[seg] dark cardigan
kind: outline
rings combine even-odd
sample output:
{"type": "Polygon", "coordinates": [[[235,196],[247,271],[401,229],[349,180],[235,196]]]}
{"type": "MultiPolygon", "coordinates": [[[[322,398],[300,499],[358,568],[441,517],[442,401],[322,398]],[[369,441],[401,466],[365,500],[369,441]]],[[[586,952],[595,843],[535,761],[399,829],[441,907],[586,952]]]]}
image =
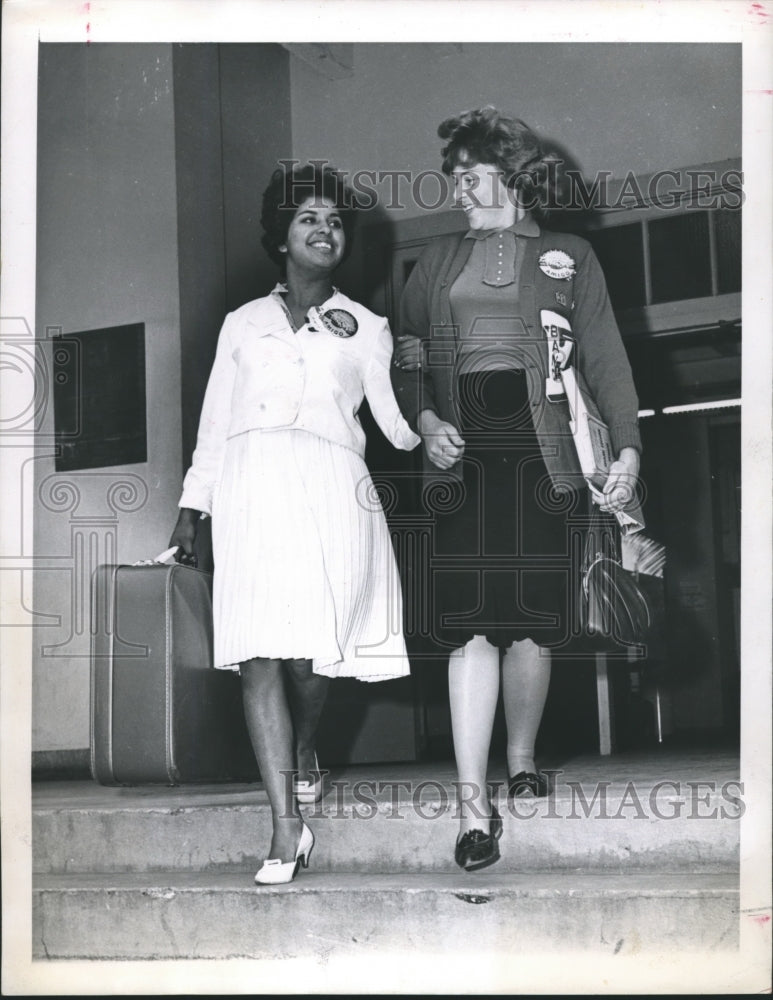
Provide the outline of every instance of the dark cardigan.
{"type": "MultiPolygon", "coordinates": [[[[516,333],[522,340],[534,425],[548,472],[555,484],[584,485],[569,425],[569,410],[566,401],[548,402],[544,390],[548,368],[548,350],[539,315],[540,309],[551,309],[569,318],[576,343],[573,361],[582,384],[587,387],[609,429],[615,456],[626,446],[642,450],[637,417],[638,401],[629,363],[610,304],[601,267],[588,242],[574,235],[541,231],[535,236],[519,236],[517,252],[523,254],[515,313],[523,318],[528,333],[516,333]],[[551,277],[539,258],[550,250],[559,250],[570,257],[577,271],[572,279],[551,277]]],[[[448,293],[472,251],[473,241],[458,233],[433,241],[422,254],[409,277],[402,296],[399,334],[416,336],[425,342],[422,370],[408,373],[392,366],[392,380],[398,402],[409,424],[415,429],[418,415],[424,409],[434,410],[440,418],[458,427],[456,413],[458,387],[455,368],[459,331],[453,324],[448,293]]],[[[458,464],[446,474],[430,464],[425,453],[425,473],[434,478],[460,475],[458,464]]]]}

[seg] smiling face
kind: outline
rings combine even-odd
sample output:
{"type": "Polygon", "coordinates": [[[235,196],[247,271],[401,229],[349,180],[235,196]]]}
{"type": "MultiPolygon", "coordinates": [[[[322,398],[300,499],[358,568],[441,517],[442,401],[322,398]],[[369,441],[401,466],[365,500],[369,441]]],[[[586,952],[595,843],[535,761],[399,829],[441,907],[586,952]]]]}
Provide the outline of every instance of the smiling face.
{"type": "Polygon", "coordinates": [[[465,165],[459,164],[451,171],[455,187],[455,203],[465,211],[470,229],[490,229],[505,228],[515,221],[517,213],[512,194],[504,185],[502,171],[493,164],[481,164],[465,165]]]}
{"type": "Polygon", "coordinates": [[[286,243],[288,263],[301,270],[324,271],[333,271],[343,259],[346,242],[340,213],[333,201],[327,198],[311,196],[302,202],[297,210],[289,227],[286,243]]]}

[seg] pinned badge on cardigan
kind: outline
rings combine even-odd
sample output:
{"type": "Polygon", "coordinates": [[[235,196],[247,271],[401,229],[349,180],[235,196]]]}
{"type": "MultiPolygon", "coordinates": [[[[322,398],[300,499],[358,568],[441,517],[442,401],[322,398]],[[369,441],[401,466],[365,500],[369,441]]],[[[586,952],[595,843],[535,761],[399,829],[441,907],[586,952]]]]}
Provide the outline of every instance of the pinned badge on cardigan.
{"type": "Polygon", "coordinates": [[[358,329],[358,323],[355,317],[347,310],[336,308],[321,312],[318,307],[313,307],[309,312],[309,318],[313,326],[321,327],[338,337],[347,338],[354,336],[358,329]]]}
{"type": "Polygon", "coordinates": [[[549,277],[560,280],[569,280],[576,274],[576,268],[574,259],[564,251],[559,249],[552,249],[544,252],[539,258],[539,268],[549,277]]]}

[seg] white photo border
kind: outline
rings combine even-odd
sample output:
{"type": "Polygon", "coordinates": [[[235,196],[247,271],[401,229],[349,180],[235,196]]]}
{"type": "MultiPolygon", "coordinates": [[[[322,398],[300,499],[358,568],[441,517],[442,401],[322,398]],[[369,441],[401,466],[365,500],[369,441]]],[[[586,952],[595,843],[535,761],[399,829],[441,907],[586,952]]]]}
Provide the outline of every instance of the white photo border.
{"type": "MultiPolygon", "coordinates": [[[[738,953],[602,958],[568,953],[556,962],[520,963],[517,983],[505,977],[499,956],[475,950],[479,991],[529,993],[686,993],[763,992],[770,988],[771,640],[771,572],[773,545],[771,510],[771,387],[773,383],[772,199],[773,3],[732,0],[670,0],[633,3],[592,0],[458,0],[325,0],[120,0],[84,3],[9,0],[3,5],[2,114],[2,274],[0,319],[23,318],[35,330],[36,101],[39,42],[428,41],[488,41],[741,43],[743,54],[743,163],[746,204],[743,225],[743,314],[746,321],[742,375],[743,406],[742,709],[741,771],[747,808],[741,823],[741,941],[738,953]]],[[[473,982],[468,956],[442,957],[385,953],[354,959],[260,961],[32,962],[30,769],[31,737],[31,635],[27,628],[0,629],[3,910],[3,991],[6,995],[294,993],[463,992],[459,985],[473,982]]],[[[19,449],[0,447],[3,505],[6,511],[20,508],[19,449]]],[[[32,551],[31,517],[26,517],[21,538],[13,518],[0,519],[1,555],[32,551]]],[[[1,590],[3,622],[23,621],[10,589],[1,590]]],[[[18,380],[6,385],[8,413],[25,398],[18,380]]]]}

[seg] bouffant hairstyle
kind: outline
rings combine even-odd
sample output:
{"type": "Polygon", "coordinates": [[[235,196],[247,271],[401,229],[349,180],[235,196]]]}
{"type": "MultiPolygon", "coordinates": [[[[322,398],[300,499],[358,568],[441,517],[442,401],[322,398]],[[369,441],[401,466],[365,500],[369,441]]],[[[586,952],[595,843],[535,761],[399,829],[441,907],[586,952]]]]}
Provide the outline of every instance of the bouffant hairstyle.
{"type": "Polygon", "coordinates": [[[315,162],[304,166],[288,163],[275,170],[263,195],[260,221],[264,232],[261,238],[262,245],[272,260],[277,263],[283,274],[286,268],[286,255],[279,248],[286,243],[289,227],[298,209],[307,199],[324,197],[330,200],[339,210],[345,237],[344,259],[350,252],[355,220],[356,205],[351,192],[344,180],[332,167],[315,162]]]}
{"type": "Polygon", "coordinates": [[[552,158],[546,156],[539,138],[522,120],[505,116],[491,105],[464,112],[443,121],[438,128],[438,136],[447,142],[442,151],[444,173],[450,174],[456,166],[468,167],[478,164],[492,164],[503,172],[503,182],[508,189],[517,191],[522,200],[531,207],[546,207],[550,193],[551,177],[548,164],[552,158]]]}

